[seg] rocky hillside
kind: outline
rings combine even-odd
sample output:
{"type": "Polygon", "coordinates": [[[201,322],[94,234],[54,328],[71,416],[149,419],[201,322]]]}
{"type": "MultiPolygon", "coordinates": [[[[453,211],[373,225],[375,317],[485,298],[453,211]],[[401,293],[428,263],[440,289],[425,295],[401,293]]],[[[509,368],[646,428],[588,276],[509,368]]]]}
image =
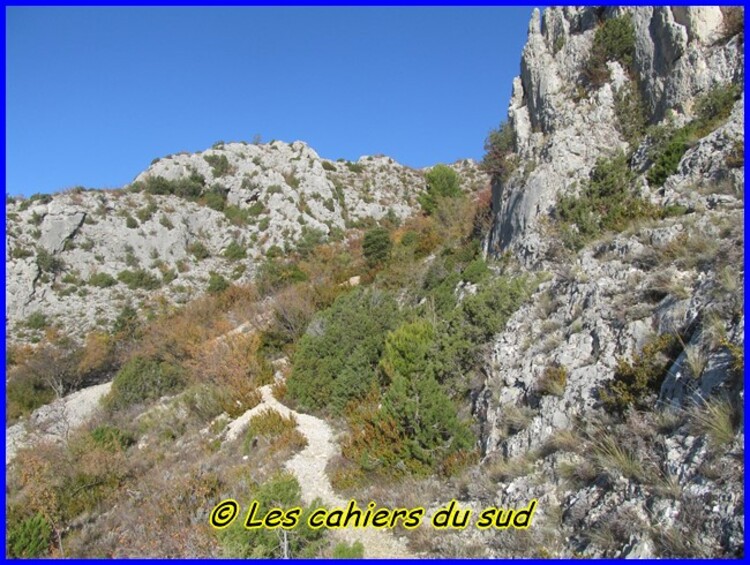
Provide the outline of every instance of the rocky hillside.
{"type": "MultiPolygon", "coordinates": [[[[74,189],[54,195],[40,195],[6,202],[6,289],[8,336],[12,341],[38,341],[44,328],[56,325],[77,339],[94,329],[109,329],[126,304],[138,308],[154,307],[160,296],[173,303],[183,303],[226,281],[249,282],[266,256],[281,256],[301,244],[308,245],[341,238],[351,229],[367,227],[386,218],[396,223],[418,211],[417,197],[425,188],[424,171],[406,167],[385,156],[362,156],[357,162],[325,160],[303,142],[286,143],[275,141],[268,144],[220,143],[201,153],[172,155],[156,160],[128,186],[118,190],[92,190],[74,189]]],[[[475,191],[486,187],[490,179],[469,159],[450,166],[459,173],[464,190],[475,191]]]]}
{"type": "Polygon", "coordinates": [[[537,497],[560,534],[553,540],[531,536],[550,551],[588,556],[733,555],[743,552],[743,447],[742,402],[744,199],[744,37],[731,9],[680,8],[555,8],[533,13],[519,77],[515,80],[501,162],[493,184],[494,223],[486,244],[490,255],[511,254],[530,270],[549,272],[550,278],[514,316],[495,341],[486,366],[487,379],[475,403],[475,415],[482,424],[482,445],[486,468],[503,478],[496,491],[479,494],[504,507],[537,497]]]}
{"type": "Polygon", "coordinates": [[[8,394],[7,553],[12,556],[311,557],[741,557],[744,553],[744,9],[710,7],[587,8],[534,10],[506,122],[488,136],[482,171],[470,160],[425,172],[405,168],[384,157],[365,157],[354,163],[322,160],[304,143],[220,144],[202,153],[161,158],[120,191],[74,191],[6,203],[9,337],[8,394]],[[436,530],[425,520],[419,527],[325,532],[302,527],[280,538],[275,531],[245,530],[239,521],[220,531],[207,525],[212,508],[232,496],[246,509],[251,501],[302,507],[318,496],[327,503],[425,509],[427,517],[451,502],[476,517],[485,509],[500,512],[495,525],[436,530]],[[502,526],[503,510],[530,508],[535,509],[528,529],[502,526]]]}

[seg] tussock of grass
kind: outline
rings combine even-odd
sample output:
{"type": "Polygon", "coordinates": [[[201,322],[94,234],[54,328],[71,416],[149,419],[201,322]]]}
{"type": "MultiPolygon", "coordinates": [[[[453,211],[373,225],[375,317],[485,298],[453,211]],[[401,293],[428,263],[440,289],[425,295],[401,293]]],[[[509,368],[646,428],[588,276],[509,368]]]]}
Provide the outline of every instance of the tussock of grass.
{"type": "Polygon", "coordinates": [[[490,464],[487,471],[491,480],[497,482],[505,482],[510,481],[516,478],[530,474],[533,469],[532,463],[526,458],[522,456],[516,458],[508,459],[502,458],[498,459],[490,464]]]}
{"type": "Polygon", "coordinates": [[[625,477],[639,481],[643,481],[646,477],[646,471],[642,461],[636,455],[626,448],[622,447],[618,439],[611,435],[606,435],[593,444],[594,454],[594,459],[598,468],[607,473],[619,473],[625,477]]]}
{"type": "Polygon", "coordinates": [[[695,407],[690,414],[691,425],[697,434],[707,434],[710,444],[715,448],[726,448],[734,441],[738,414],[729,400],[713,400],[700,407],[695,407]]]}

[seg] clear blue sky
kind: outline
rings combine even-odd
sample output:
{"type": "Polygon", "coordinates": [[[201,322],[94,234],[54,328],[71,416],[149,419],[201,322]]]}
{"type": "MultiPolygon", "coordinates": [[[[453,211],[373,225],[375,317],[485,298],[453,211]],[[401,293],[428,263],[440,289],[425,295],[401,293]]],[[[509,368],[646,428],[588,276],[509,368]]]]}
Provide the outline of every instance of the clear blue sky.
{"type": "Polygon", "coordinates": [[[517,75],[532,7],[432,8],[349,7],[345,8],[150,8],[36,8],[6,8],[6,192],[12,195],[54,191],[77,185],[100,188],[122,186],[147,167],[153,158],[181,151],[200,151],[219,141],[250,141],[258,133],[265,142],[274,139],[308,142],[322,157],[355,159],[364,154],[384,153],[413,168],[468,157],[481,159],[485,135],[506,116],[513,77],[517,75]]]}

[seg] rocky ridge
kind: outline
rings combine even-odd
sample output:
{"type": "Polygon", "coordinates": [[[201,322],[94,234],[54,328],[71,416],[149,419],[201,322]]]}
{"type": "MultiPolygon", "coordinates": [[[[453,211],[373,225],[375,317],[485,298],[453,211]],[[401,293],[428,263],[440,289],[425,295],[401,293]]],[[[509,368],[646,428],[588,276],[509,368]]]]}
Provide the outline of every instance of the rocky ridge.
{"type": "MultiPolygon", "coordinates": [[[[325,160],[303,142],[286,143],[275,141],[268,144],[220,143],[203,152],[178,154],[158,159],[123,190],[93,190],[73,189],[59,194],[6,201],[6,315],[11,341],[37,341],[41,334],[28,319],[37,313],[46,317],[45,325],[56,324],[77,340],[93,329],[108,329],[124,306],[147,307],[162,298],[172,303],[184,303],[206,291],[213,273],[231,281],[250,281],[267,253],[283,254],[307,235],[324,239],[343,236],[345,230],[363,227],[389,216],[395,222],[413,214],[419,207],[416,197],[425,188],[424,171],[412,169],[384,156],[363,156],[356,162],[325,160]],[[192,200],[163,192],[151,181],[175,183],[194,177],[202,193],[192,200]],[[211,192],[220,195],[219,205],[204,198],[211,192]],[[127,270],[131,278],[119,280],[127,270]]],[[[451,165],[460,175],[464,189],[476,191],[490,182],[473,161],[464,160],[451,165]]]]}

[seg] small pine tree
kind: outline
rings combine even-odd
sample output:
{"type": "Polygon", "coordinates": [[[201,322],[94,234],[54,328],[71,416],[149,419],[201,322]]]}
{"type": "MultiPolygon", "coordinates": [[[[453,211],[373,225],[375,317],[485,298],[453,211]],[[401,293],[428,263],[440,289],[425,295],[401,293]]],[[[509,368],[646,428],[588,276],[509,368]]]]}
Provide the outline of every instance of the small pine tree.
{"type": "Polygon", "coordinates": [[[374,267],[386,261],[389,257],[393,246],[388,232],[385,228],[379,227],[366,231],[363,242],[363,252],[369,266],[374,267]]]}
{"type": "Polygon", "coordinates": [[[391,382],[398,374],[409,377],[418,372],[424,373],[429,371],[429,365],[430,351],[434,343],[435,334],[433,326],[428,322],[421,320],[404,324],[387,336],[385,344],[383,356],[380,362],[380,369],[391,382]]]}
{"type": "Polygon", "coordinates": [[[439,199],[444,198],[455,198],[461,195],[459,178],[456,172],[446,165],[438,164],[425,175],[427,186],[427,190],[419,196],[418,200],[425,212],[430,215],[434,213],[437,208],[439,199]]]}
{"type": "Polygon", "coordinates": [[[441,463],[445,457],[460,450],[471,449],[472,439],[469,429],[459,421],[456,408],[436,380],[430,360],[435,334],[431,324],[422,320],[404,324],[387,336],[384,353],[380,365],[382,370],[389,376],[391,383],[383,398],[383,414],[394,421],[403,439],[405,452],[400,455],[418,468],[430,469],[441,463]]]}

